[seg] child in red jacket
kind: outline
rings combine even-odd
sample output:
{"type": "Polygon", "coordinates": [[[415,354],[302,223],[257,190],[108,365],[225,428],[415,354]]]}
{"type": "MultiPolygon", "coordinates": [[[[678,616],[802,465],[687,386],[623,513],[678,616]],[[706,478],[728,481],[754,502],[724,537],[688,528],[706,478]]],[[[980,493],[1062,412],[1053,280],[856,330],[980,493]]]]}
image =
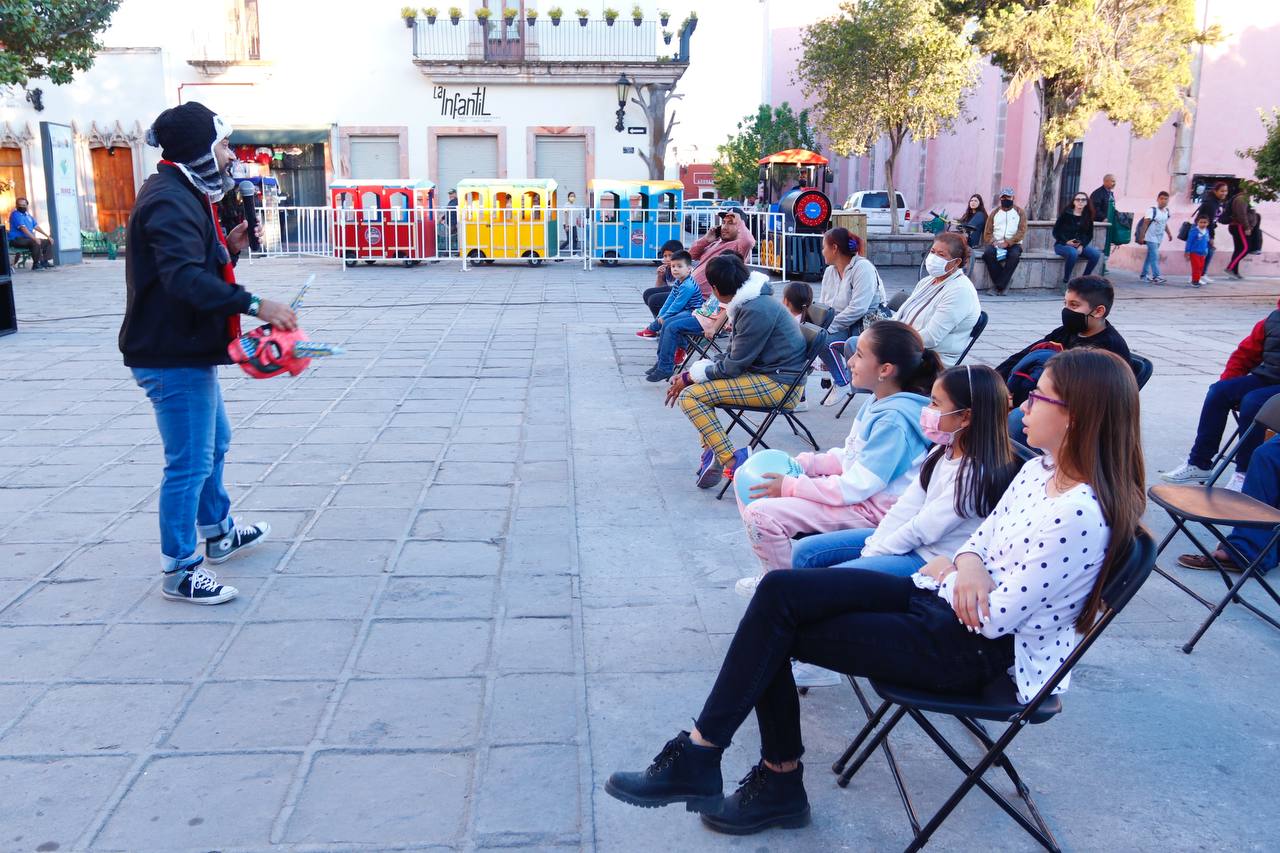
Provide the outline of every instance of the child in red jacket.
{"type": "MultiPolygon", "coordinates": [[[[1256,324],[1250,335],[1240,343],[1229,359],[1219,381],[1210,386],[1203,405],[1196,438],[1186,463],[1161,475],[1166,481],[1178,483],[1206,482],[1211,474],[1212,460],[1221,442],[1228,415],[1233,408],[1238,410],[1240,429],[1246,431],[1265,402],[1280,391],[1280,299],[1276,309],[1256,324]]],[[[1238,490],[1242,486],[1252,454],[1263,440],[1260,430],[1241,445],[1236,457],[1237,471],[1226,487],[1238,490]]]]}

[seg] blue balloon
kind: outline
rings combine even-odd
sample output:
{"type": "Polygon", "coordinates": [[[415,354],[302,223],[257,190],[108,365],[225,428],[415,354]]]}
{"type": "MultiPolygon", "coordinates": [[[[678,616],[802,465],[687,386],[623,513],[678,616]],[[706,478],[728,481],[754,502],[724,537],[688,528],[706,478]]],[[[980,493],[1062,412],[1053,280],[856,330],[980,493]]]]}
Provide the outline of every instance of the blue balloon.
{"type": "Polygon", "coordinates": [[[772,473],[795,477],[803,474],[803,470],[795,460],[783,451],[771,449],[756,452],[733,471],[733,479],[735,494],[744,505],[754,500],[750,493],[751,488],[766,481],[764,474],[772,473]]]}

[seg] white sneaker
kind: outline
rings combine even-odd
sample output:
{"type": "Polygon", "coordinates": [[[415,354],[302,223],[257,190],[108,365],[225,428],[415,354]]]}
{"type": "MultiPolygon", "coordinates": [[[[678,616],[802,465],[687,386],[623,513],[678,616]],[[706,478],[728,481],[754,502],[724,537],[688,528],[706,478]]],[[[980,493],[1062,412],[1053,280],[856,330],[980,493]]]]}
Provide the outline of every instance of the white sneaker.
{"type": "Polygon", "coordinates": [[[791,667],[793,678],[798,688],[832,687],[840,685],[843,679],[840,673],[811,664],[801,662],[796,660],[791,660],[791,667]]]}
{"type": "Polygon", "coordinates": [[[821,404],[827,407],[834,407],[842,404],[850,395],[848,391],[848,387],[834,386],[830,393],[826,395],[821,404]]]}
{"type": "Polygon", "coordinates": [[[1222,488],[1237,492],[1242,492],[1243,487],[1246,475],[1238,471],[1232,475],[1230,479],[1222,488]]]}
{"type": "Polygon", "coordinates": [[[756,589],[763,577],[763,574],[742,578],[735,583],[735,592],[739,595],[745,598],[752,598],[756,589]]]}
{"type": "Polygon", "coordinates": [[[1213,471],[1194,466],[1189,463],[1184,464],[1170,471],[1161,473],[1161,477],[1167,482],[1176,483],[1206,483],[1213,471]]]}
{"type": "Polygon", "coordinates": [[[795,405],[791,411],[796,412],[804,412],[809,411],[809,404],[807,399],[803,399],[795,405]]]}
{"type": "Polygon", "coordinates": [[[1200,279],[1200,283],[1213,283],[1215,279],[1213,279],[1208,276],[1202,275],[1200,279]]]}

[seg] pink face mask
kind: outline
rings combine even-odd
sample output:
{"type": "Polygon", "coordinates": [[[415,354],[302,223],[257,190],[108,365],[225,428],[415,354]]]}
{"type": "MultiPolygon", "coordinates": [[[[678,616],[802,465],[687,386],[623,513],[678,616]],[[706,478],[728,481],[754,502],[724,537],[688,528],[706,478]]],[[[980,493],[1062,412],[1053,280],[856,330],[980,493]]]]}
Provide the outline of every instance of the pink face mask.
{"type": "Polygon", "coordinates": [[[930,407],[926,407],[921,410],[920,423],[924,435],[931,441],[938,445],[949,446],[953,443],[959,430],[951,431],[941,431],[940,426],[941,417],[965,410],[959,409],[944,413],[930,407]]]}

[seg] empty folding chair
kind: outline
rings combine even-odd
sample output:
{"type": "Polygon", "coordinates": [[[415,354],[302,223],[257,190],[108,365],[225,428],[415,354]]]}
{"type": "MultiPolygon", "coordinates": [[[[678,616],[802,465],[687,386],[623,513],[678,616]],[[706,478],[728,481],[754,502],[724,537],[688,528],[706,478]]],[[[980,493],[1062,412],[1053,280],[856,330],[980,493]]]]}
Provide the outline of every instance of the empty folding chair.
{"type": "MultiPolygon", "coordinates": [[[[804,367],[790,383],[777,405],[767,406],[720,405],[716,407],[728,414],[731,422],[726,430],[726,434],[738,425],[751,436],[746,449],[753,451],[758,447],[769,449],[764,439],[769,429],[780,416],[791,426],[795,434],[804,438],[816,453],[820,448],[811,432],[793,411],[808,378],[822,338],[822,328],[807,322],[800,325],[806,343],[804,367]],[[746,417],[748,412],[763,414],[763,418],[757,426],[746,417]]],[[[727,480],[716,498],[722,499],[731,482],[727,480]]]]}
{"type": "Polygon", "coordinates": [[[1203,597],[1172,574],[1157,566],[1156,570],[1180,589],[1211,611],[1209,615],[1182,649],[1188,655],[1203,635],[1231,602],[1240,604],[1274,627],[1280,629],[1280,622],[1238,594],[1242,587],[1251,580],[1260,585],[1276,604],[1280,606],[1280,596],[1262,574],[1267,569],[1266,558],[1280,540],[1280,510],[1240,493],[1213,485],[1236,456],[1243,441],[1256,430],[1280,431],[1280,395],[1265,403],[1252,423],[1220,459],[1205,485],[1161,484],[1153,486],[1147,491],[1150,499],[1166,511],[1175,526],[1160,543],[1157,556],[1165,550],[1177,533],[1182,532],[1215,567],[1226,589],[1225,594],[1216,602],[1203,597]],[[1268,545],[1251,561],[1229,542],[1222,528],[1241,527],[1272,531],[1268,545]],[[1214,549],[1203,544],[1188,527],[1192,522],[1206,529],[1241,570],[1238,578],[1233,579],[1213,554],[1214,549]]]}
{"type": "Polygon", "coordinates": [[[1013,740],[1028,724],[1042,724],[1063,711],[1062,698],[1053,692],[1150,575],[1155,561],[1155,545],[1147,532],[1141,530],[1130,545],[1125,561],[1103,587],[1103,612],[1033,699],[1025,704],[1018,701],[1014,680],[1003,675],[977,695],[935,694],[870,678],[870,686],[883,700],[848,749],[831,767],[845,787],[878,746],[882,745],[903,716],[910,716],[966,777],[923,828],[896,760],[889,756],[889,765],[915,836],[905,849],[909,852],[922,849],[974,786],[980,788],[1035,840],[1051,851],[1059,851],[1059,845],[1006,752],[1013,740]],[[926,712],[951,716],[983,744],[985,754],[971,767],[951,742],[927,719],[926,712]],[[994,765],[1004,770],[1027,809],[1029,817],[983,778],[994,765]],[[997,738],[992,738],[978,721],[1008,723],[997,738]]]}
{"type": "Polygon", "coordinates": [[[1135,374],[1136,381],[1140,391],[1150,379],[1153,373],[1153,363],[1148,359],[1140,355],[1130,353],[1129,362],[1135,374]]]}

